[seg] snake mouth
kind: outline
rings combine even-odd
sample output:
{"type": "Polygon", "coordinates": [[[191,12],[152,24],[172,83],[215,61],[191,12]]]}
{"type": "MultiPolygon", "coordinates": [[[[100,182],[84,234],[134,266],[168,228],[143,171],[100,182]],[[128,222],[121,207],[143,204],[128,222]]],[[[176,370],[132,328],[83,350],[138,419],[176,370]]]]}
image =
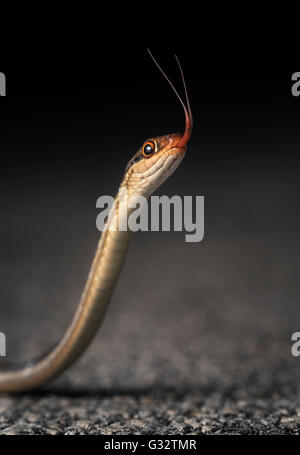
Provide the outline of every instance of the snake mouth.
{"type": "Polygon", "coordinates": [[[172,133],[174,134],[166,135],[165,137],[167,141],[165,149],[168,153],[168,154],[177,155],[181,155],[185,153],[187,148],[187,144],[186,144],[184,136],[180,133],[172,133]]]}
{"type": "Polygon", "coordinates": [[[186,147],[184,146],[185,147],[180,147],[176,146],[175,151],[175,153],[180,154],[178,155],[183,154],[186,152],[186,147]]]}
{"type": "Polygon", "coordinates": [[[185,146],[178,146],[178,144],[177,144],[174,146],[169,150],[171,154],[172,155],[176,158],[182,156],[184,156],[186,152],[187,147],[185,146]]]}

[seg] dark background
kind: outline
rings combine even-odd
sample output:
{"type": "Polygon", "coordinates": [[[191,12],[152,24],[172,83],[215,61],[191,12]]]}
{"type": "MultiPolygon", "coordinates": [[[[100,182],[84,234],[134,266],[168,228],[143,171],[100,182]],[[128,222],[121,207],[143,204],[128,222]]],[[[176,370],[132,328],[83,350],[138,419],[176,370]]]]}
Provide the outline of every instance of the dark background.
{"type": "Polygon", "coordinates": [[[34,357],[59,339],[75,311],[99,235],[95,226],[97,197],[115,193],[127,162],[144,140],[150,137],[184,130],[183,110],[146,52],[148,45],[176,86],[182,91],[180,76],[173,54],[177,54],[183,66],[194,116],[194,129],[185,160],[176,172],[155,194],[205,195],[205,239],[199,244],[186,244],[182,233],[136,233],[111,305],[99,335],[83,358],[59,379],[45,386],[43,391],[10,401],[3,408],[2,432],[75,432],[248,433],[297,432],[299,428],[300,401],[299,386],[300,360],[291,356],[291,333],[300,331],[299,300],[299,99],[291,95],[291,75],[299,69],[299,54],[292,36],[278,29],[276,33],[227,29],[221,33],[196,28],[173,39],[171,23],[167,29],[158,22],[156,30],[164,28],[159,43],[151,41],[151,23],[139,24],[130,31],[88,28],[72,31],[37,28],[22,34],[6,33],[6,46],[1,50],[0,69],[7,76],[7,97],[0,99],[0,192],[1,214],[0,237],[1,330],[7,335],[7,357],[1,363],[34,357]]]}

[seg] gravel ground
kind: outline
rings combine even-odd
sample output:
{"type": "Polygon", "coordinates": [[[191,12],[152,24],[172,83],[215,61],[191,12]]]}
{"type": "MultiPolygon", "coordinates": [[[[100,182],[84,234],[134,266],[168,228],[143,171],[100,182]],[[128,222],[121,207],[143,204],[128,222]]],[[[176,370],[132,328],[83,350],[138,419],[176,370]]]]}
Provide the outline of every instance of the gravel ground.
{"type": "MultiPolygon", "coordinates": [[[[84,356],[67,372],[38,391],[12,397],[4,395],[0,397],[0,434],[298,434],[300,430],[300,360],[291,356],[291,333],[300,330],[299,311],[299,252],[298,179],[290,175],[269,178],[259,173],[250,183],[244,178],[210,184],[205,178],[196,194],[206,194],[206,236],[204,241],[194,245],[185,243],[182,233],[138,233],[134,239],[111,305],[101,330],[84,356]]],[[[7,336],[7,358],[0,359],[2,363],[18,358],[29,358],[43,351],[61,336],[76,306],[98,235],[93,228],[95,187],[83,194],[83,186],[71,181],[69,189],[61,188],[59,180],[31,190],[25,188],[20,207],[18,193],[12,193],[1,202],[5,215],[1,228],[1,329],[7,336]],[[17,228],[15,210],[19,206],[17,228]],[[48,201],[46,205],[40,202],[44,196],[48,201]]],[[[184,194],[192,194],[187,182],[180,190],[184,194]]],[[[106,194],[107,188],[102,187],[99,194],[106,194]]]]}

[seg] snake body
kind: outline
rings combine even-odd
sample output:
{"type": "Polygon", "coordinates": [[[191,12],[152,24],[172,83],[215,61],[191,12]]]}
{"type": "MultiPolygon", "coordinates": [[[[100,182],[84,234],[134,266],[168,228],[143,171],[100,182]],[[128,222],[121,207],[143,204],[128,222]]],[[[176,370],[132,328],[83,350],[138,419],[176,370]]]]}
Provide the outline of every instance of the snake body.
{"type": "MultiPolygon", "coordinates": [[[[62,339],[53,350],[39,361],[19,370],[0,373],[0,391],[11,392],[33,388],[57,375],[70,366],[83,352],[95,334],[102,320],[116,283],[126,255],[131,233],[130,231],[111,231],[108,226],[101,236],[82,296],[76,312],[70,325],[62,339]]],[[[116,218],[119,210],[116,210],[116,218]]]]}
{"type": "MultiPolygon", "coordinates": [[[[98,245],[81,299],[72,321],[60,342],[49,352],[40,359],[31,362],[23,368],[4,371],[0,370],[0,392],[16,392],[35,388],[59,374],[74,363],[87,347],[97,331],[103,318],[112,295],[125,259],[132,231],[119,229],[120,221],[127,219],[133,209],[128,207],[128,199],[132,201],[137,196],[143,196],[147,197],[165,181],[175,170],[181,162],[186,152],[186,145],[190,137],[192,128],[192,116],[184,82],[188,109],[184,104],[170,81],[168,80],[184,107],[186,119],[186,126],[184,135],[177,133],[148,139],[140,148],[127,165],[124,176],[120,186],[120,190],[126,190],[126,199],[123,191],[119,191],[98,245]]],[[[158,67],[162,71],[158,64],[152,57],[158,67]]]]}

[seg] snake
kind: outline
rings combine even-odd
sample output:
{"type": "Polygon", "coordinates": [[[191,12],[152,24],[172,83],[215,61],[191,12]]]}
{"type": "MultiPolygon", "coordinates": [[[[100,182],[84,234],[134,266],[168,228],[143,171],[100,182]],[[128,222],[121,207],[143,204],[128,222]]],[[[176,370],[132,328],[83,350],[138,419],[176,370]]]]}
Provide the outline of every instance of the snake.
{"type": "Polygon", "coordinates": [[[172,83],[148,49],[150,56],[173,90],[184,110],[185,118],[185,133],[173,133],[147,139],[130,160],[127,165],[121,183],[100,238],[85,285],[74,316],[61,339],[51,350],[34,360],[30,361],[19,367],[1,368],[0,373],[0,392],[7,393],[21,392],[34,389],[57,376],[71,366],[83,353],[94,337],[98,330],[105,314],[123,266],[132,233],[130,229],[125,230],[118,228],[122,219],[127,219],[133,209],[125,202],[140,195],[147,198],[168,179],[178,167],[186,154],[187,144],[191,136],[193,124],[193,119],[183,71],[177,56],[175,56],[182,77],[186,103],[182,99],[172,83]],[[127,199],[123,197],[126,189],[127,199]]]}

